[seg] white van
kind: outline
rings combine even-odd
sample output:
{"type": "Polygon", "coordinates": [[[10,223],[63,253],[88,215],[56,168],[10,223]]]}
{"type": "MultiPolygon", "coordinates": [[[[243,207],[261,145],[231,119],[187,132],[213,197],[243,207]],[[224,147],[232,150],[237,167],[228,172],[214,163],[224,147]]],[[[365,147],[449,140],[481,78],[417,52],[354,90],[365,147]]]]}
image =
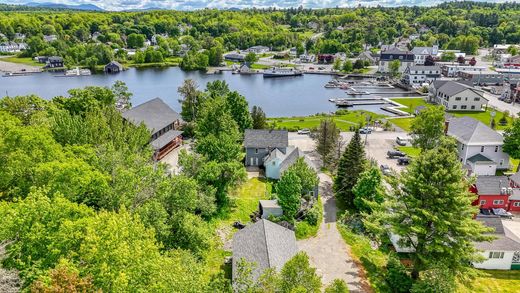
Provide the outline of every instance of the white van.
{"type": "Polygon", "coordinates": [[[398,136],[396,139],[396,143],[401,146],[405,146],[409,143],[409,139],[408,138],[400,137],[398,136]]]}

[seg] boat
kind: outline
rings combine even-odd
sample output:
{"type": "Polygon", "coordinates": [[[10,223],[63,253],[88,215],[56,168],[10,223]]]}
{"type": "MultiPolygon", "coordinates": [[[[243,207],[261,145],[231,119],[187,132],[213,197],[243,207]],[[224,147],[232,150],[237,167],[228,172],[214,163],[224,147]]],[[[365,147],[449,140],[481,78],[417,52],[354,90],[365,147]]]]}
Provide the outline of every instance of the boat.
{"type": "MultiPolygon", "coordinates": [[[[80,69],[77,67],[74,69],[65,71],[64,75],[60,75],[63,76],[67,77],[82,76],[87,76],[91,75],[91,71],[88,69],[80,69]]],[[[59,75],[58,77],[60,77],[59,75]]]]}
{"type": "Polygon", "coordinates": [[[7,72],[2,76],[5,77],[11,77],[22,76],[26,76],[29,74],[26,72],[7,72]]]}
{"type": "Polygon", "coordinates": [[[302,71],[297,70],[292,68],[287,69],[285,68],[276,68],[274,67],[268,70],[264,70],[263,75],[264,78],[281,77],[296,76],[300,76],[303,74],[302,71]]]}

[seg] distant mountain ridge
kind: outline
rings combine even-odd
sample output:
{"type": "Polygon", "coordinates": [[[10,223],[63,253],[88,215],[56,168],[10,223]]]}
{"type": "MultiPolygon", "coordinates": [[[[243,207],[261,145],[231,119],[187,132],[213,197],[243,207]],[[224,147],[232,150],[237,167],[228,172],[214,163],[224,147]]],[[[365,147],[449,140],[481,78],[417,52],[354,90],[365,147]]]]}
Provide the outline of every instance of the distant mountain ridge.
{"type": "Polygon", "coordinates": [[[62,9],[70,9],[79,10],[98,11],[104,11],[104,9],[92,4],[86,4],[72,5],[56,3],[46,2],[41,3],[33,2],[28,2],[30,3],[22,4],[29,7],[48,8],[57,9],[55,8],[62,9]]]}

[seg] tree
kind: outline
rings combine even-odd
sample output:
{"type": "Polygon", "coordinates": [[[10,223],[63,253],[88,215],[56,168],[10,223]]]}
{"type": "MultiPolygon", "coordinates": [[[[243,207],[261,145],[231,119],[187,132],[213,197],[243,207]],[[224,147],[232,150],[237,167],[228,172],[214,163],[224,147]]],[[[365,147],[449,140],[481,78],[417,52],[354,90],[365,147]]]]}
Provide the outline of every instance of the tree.
{"type": "Polygon", "coordinates": [[[209,50],[208,57],[208,61],[210,66],[220,66],[223,60],[223,49],[221,45],[218,45],[213,47],[209,50]]]}
{"type": "Polygon", "coordinates": [[[181,95],[182,99],[179,100],[182,106],[181,115],[183,119],[188,122],[195,121],[197,116],[198,109],[200,105],[201,101],[201,93],[198,89],[198,85],[194,80],[190,79],[185,79],[183,85],[178,88],[177,92],[181,95]]]}
{"type": "Polygon", "coordinates": [[[355,69],[360,70],[358,69],[362,69],[364,68],[364,64],[363,60],[359,59],[357,59],[354,64],[353,67],[355,69]]]}
{"type": "Polygon", "coordinates": [[[510,56],[514,56],[518,55],[518,47],[516,46],[511,45],[513,46],[509,46],[507,50],[508,53],[512,55],[510,56]]]}
{"type": "Polygon", "coordinates": [[[252,125],[253,129],[265,129],[267,126],[267,121],[266,116],[261,107],[255,105],[252,109],[251,115],[252,119],[252,125]]]}
{"type": "Polygon", "coordinates": [[[338,71],[341,70],[341,59],[339,58],[337,58],[334,60],[333,69],[338,71]]]}
{"type": "Polygon", "coordinates": [[[310,266],[308,255],[301,251],[285,264],[280,273],[281,280],[279,288],[281,292],[302,292],[315,293],[320,292],[321,284],[320,277],[316,273],[316,269],[311,267],[310,266]]]}
{"type": "Polygon", "coordinates": [[[387,272],[385,279],[389,286],[392,292],[401,293],[409,293],[412,285],[412,280],[407,271],[405,267],[396,256],[391,255],[388,260],[388,262],[386,266],[387,272]]]}
{"type": "Polygon", "coordinates": [[[474,58],[476,57],[472,57],[472,58],[469,62],[469,63],[471,66],[475,66],[477,63],[476,59],[474,58]]]}
{"type": "Polygon", "coordinates": [[[314,188],[318,185],[319,181],[318,175],[317,175],[316,171],[312,168],[305,162],[304,158],[299,158],[292,166],[288,168],[286,172],[293,172],[297,175],[300,180],[301,188],[300,194],[302,195],[314,190],[314,188]]]}
{"type": "Polygon", "coordinates": [[[238,92],[234,91],[226,95],[226,101],[227,107],[233,119],[237,122],[240,132],[243,133],[246,129],[250,129],[253,125],[253,121],[249,110],[249,106],[247,101],[245,97],[239,94],[238,92]]]}
{"type": "Polygon", "coordinates": [[[429,56],[426,56],[424,64],[426,66],[433,66],[435,65],[435,61],[433,57],[431,55],[427,55],[429,56]]]}
{"type": "Polygon", "coordinates": [[[349,290],[345,282],[346,281],[344,281],[340,279],[335,279],[329,286],[325,288],[325,293],[347,293],[350,291],[349,290]]]}
{"type": "Polygon", "coordinates": [[[328,168],[331,168],[339,157],[336,151],[337,146],[339,141],[341,141],[340,131],[337,127],[333,119],[328,118],[328,119],[321,120],[320,125],[315,133],[313,137],[316,143],[316,151],[320,156],[324,166],[328,168]]]}
{"type": "Polygon", "coordinates": [[[350,208],[354,207],[354,196],[352,189],[356,184],[361,173],[365,171],[366,161],[364,147],[361,141],[361,138],[357,130],[354,135],[343,154],[338,165],[337,174],[334,183],[334,190],[337,196],[346,206],[350,208]]]}
{"type": "Polygon", "coordinates": [[[96,290],[93,284],[92,277],[80,277],[78,269],[64,259],[62,259],[55,269],[49,270],[49,277],[50,281],[43,278],[34,282],[30,287],[30,291],[36,293],[68,292],[79,292],[90,293],[99,292],[102,290],[96,290]]]}
{"type": "Polygon", "coordinates": [[[444,110],[442,106],[438,106],[436,107],[428,107],[419,114],[412,122],[411,129],[412,143],[414,147],[418,147],[424,150],[428,150],[437,147],[440,140],[444,134],[444,110]]]}
{"type": "Polygon", "coordinates": [[[112,87],[112,91],[113,91],[116,97],[116,107],[121,110],[125,109],[129,109],[131,108],[131,104],[130,100],[133,95],[128,89],[127,85],[123,81],[117,80],[112,87]]]}
{"type": "Polygon", "coordinates": [[[399,76],[400,74],[400,69],[401,63],[398,59],[391,61],[389,64],[389,71],[391,76],[394,77],[394,78],[399,76]]]}
{"type": "Polygon", "coordinates": [[[127,45],[129,48],[136,49],[142,48],[144,45],[145,39],[145,35],[133,33],[129,35],[128,36],[127,41],[127,45]]]}
{"type": "Polygon", "coordinates": [[[456,56],[454,52],[444,52],[446,53],[442,53],[441,57],[441,61],[446,62],[450,62],[455,60],[456,58],[456,56]]]}
{"type": "Polygon", "coordinates": [[[343,71],[349,73],[350,71],[351,73],[353,69],[353,65],[351,61],[350,60],[346,60],[343,64],[343,71]]]}
{"type": "Polygon", "coordinates": [[[253,52],[250,52],[245,56],[244,61],[248,63],[253,64],[258,61],[258,59],[257,55],[253,52]]]}
{"type": "Polygon", "coordinates": [[[412,248],[416,252],[411,254],[412,266],[412,277],[415,281],[420,277],[420,273],[430,268],[434,263],[440,263],[450,270],[451,274],[461,277],[472,269],[471,262],[477,261],[481,258],[473,243],[484,241],[490,238],[482,233],[490,231],[472,217],[478,212],[478,208],[470,204],[476,199],[475,195],[469,192],[470,182],[466,179],[464,171],[457,157],[456,146],[452,139],[444,138],[435,148],[422,152],[401,175],[398,188],[390,201],[388,209],[392,211],[388,216],[391,231],[400,237],[399,245],[412,248]]]}
{"type": "Polygon", "coordinates": [[[382,185],[382,177],[381,173],[377,167],[371,167],[370,169],[361,174],[356,184],[353,188],[352,191],[355,197],[354,200],[354,204],[357,210],[361,212],[370,213],[371,211],[370,203],[374,202],[380,205],[384,200],[384,193],[382,185]]]}
{"type": "MultiPolygon", "coordinates": [[[[505,130],[504,135],[504,140],[503,151],[509,154],[512,158],[516,159],[520,159],[520,119],[518,118],[513,121],[511,126],[505,130]]],[[[520,171],[520,165],[519,168],[520,171]]]]}
{"type": "Polygon", "coordinates": [[[301,181],[296,172],[292,171],[285,171],[279,181],[276,185],[276,190],[278,198],[278,202],[280,206],[281,206],[285,216],[289,219],[293,219],[299,210],[300,206],[301,191],[302,189],[301,181]]]}
{"type": "Polygon", "coordinates": [[[448,293],[456,291],[457,287],[453,273],[443,265],[434,265],[432,268],[422,273],[421,279],[414,283],[410,291],[408,292],[415,293],[448,293]]]}

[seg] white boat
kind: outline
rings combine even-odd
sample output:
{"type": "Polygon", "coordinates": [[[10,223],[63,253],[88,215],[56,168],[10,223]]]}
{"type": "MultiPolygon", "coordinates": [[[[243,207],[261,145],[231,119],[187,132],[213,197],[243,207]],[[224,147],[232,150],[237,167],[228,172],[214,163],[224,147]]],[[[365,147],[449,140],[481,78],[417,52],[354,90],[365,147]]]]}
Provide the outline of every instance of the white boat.
{"type": "Polygon", "coordinates": [[[263,75],[264,78],[279,77],[296,76],[300,76],[303,74],[302,71],[297,70],[292,68],[277,68],[273,67],[273,68],[266,70],[264,70],[263,75]]]}
{"type": "Polygon", "coordinates": [[[91,75],[91,71],[88,69],[79,69],[77,66],[76,68],[71,70],[67,70],[64,75],[65,76],[87,76],[91,75]]]}

